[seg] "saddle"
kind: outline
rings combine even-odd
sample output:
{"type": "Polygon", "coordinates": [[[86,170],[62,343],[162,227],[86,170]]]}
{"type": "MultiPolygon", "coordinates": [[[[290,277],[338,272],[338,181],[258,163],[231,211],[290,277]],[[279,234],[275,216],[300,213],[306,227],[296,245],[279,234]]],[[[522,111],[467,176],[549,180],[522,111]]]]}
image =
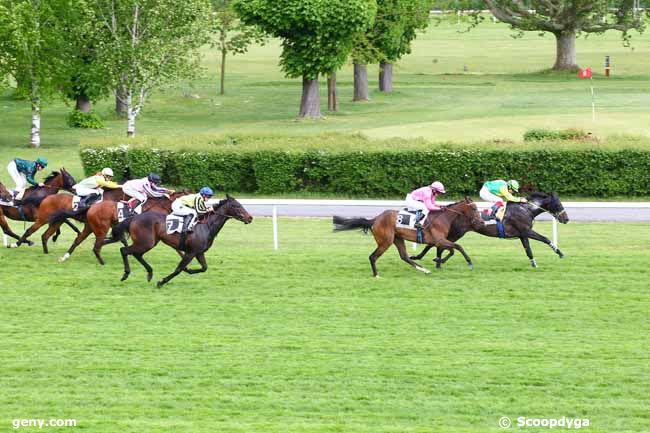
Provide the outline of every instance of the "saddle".
{"type": "Polygon", "coordinates": [[[128,203],[123,201],[119,201],[121,202],[117,202],[117,210],[118,222],[121,222],[129,218],[142,213],[142,204],[138,205],[135,209],[131,209],[128,203]]]}
{"type": "Polygon", "coordinates": [[[495,205],[491,208],[487,208],[482,211],[481,216],[484,221],[486,225],[491,225],[496,224],[499,222],[503,222],[505,214],[507,207],[507,202],[501,206],[495,205]]]}
{"type": "Polygon", "coordinates": [[[82,196],[74,195],[72,201],[72,211],[76,211],[88,208],[93,204],[101,202],[103,199],[103,195],[92,194],[87,196],[82,196]]]}

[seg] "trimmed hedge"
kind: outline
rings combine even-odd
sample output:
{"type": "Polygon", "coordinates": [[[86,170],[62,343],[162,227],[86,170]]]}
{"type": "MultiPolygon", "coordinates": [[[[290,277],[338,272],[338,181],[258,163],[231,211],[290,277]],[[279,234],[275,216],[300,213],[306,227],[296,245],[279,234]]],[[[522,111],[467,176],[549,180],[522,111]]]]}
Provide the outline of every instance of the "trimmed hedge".
{"type": "Polygon", "coordinates": [[[650,151],[634,150],[605,151],[601,150],[559,150],[503,151],[474,149],[462,150],[443,149],[391,151],[276,151],[268,150],[249,152],[230,150],[201,151],[167,150],[138,147],[119,146],[108,148],[85,148],[81,150],[81,158],[87,175],[107,166],[113,167],[118,180],[142,176],[151,171],[160,173],[167,184],[184,186],[194,189],[207,185],[226,191],[269,194],[280,194],[301,191],[322,192],[371,197],[400,196],[414,188],[437,179],[443,181],[451,195],[476,194],[485,180],[500,178],[516,178],[525,188],[544,191],[555,191],[564,195],[598,197],[647,195],[650,190],[650,151]]]}

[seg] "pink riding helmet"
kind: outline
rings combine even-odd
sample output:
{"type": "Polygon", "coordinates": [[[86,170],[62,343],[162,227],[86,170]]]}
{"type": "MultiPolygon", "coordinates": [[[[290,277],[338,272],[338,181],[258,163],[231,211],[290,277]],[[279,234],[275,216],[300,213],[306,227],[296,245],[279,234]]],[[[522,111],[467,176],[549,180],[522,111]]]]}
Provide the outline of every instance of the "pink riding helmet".
{"type": "Polygon", "coordinates": [[[439,181],[435,181],[429,186],[435,191],[441,193],[446,193],[444,185],[440,182],[439,181]]]}

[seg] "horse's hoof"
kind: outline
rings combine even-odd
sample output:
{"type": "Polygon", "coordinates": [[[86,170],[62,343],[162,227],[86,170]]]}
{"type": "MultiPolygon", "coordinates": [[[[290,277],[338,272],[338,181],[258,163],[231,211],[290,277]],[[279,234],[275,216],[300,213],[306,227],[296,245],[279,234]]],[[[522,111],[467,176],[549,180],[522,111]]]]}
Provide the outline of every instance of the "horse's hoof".
{"type": "Polygon", "coordinates": [[[27,245],[30,247],[34,245],[34,242],[30,241],[27,241],[27,245]]]}
{"type": "Polygon", "coordinates": [[[159,288],[161,288],[163,285],[165,283],[161,280],[162,281],[159,281],[156,283],[156,287],[159,288]]]}
{"type": "Polygon", "coordinates": [[[148,273],[147,276],[147,281],[150,282],[152,280],[153,274],[154,273],[148,273]]]}
{"type": "Polygon", "coordinates": [[[124,281],[130,276],[128,275],[130,274],[126,273],[122,276],[120,281],[124,281]]]}
{"type": "Polygon", "coordinates": [[[536,260],[532,259],[534,260],[531,260],[531,265],[533,268],[537,268],[538,266],[536,260]]]}
{"type": "Polygon", "coordinates": [[[375,275],[374,278],[378,279],[381,277],[379,275],[375,275]]]}
{"type": "Polygon", "coordinates": [[[469,269],[472,271],[474,270],[474,265],[470,263],[471,264],[468,264],[469,269]]]}
{"type": "Polygon", "coordinates": [[[431,271],[425,268],[418,266],[416,266],[416,269],[426,274],[431,274],[431,271]]]}
{"type": "Polygon", "coordinates": [[[69,253],[65,253],[64,256],[60,257],[58,260],[59,263],[62,263],[66,261],[70,256],[70,254],[69,253]]]}
{"type": "Polygon", "coordinates": [[[565,257],[565,255],[564,254],[560,254],[559,257],[560,259],[564,259],[565,257]]]}

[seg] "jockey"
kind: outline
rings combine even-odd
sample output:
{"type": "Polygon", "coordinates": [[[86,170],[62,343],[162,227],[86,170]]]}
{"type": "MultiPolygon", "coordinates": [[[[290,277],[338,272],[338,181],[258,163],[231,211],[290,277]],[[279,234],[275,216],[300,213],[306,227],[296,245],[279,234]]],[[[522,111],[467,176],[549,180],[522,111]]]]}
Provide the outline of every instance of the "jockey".
{"type": "Polygon", "coordinates": [[[15,187],[13,194],[15,200],[20,200],[26,188],[28,183],[34,186],[44,186],[44,183],[37,183],[34,177],[37,172],[42,170],[47,167],[48,163],[44,157],[38,157],[34,162],[17,158],[13,160],[8,164],[7,169],[16,186],[15,187]]]}
{"type": "Polygon", "coordinates": [[[213,195],[212,189],[206,186],[201,189],[198,194],[192,194],[183,196],[175,200],[172,204],[172,214],[184,217],[184,222],[182,230],[182,233],[186,232],[190,224],[197,216],[206,214],[209,210],[206,204],[206,200],[210,199],[213,195]]]}
{"type": "Polygon", "coordinates": [[[101,188],[105,188],[112,189],[121,188],[122,186],[112,181],[113,176],[114,174],[111,168],[106,167],[100,172],[81,181],[75,185],[73,187],[78,196],[82,197],[82,200],[79,205],[80,208],[88,207],[95,201],[100,198],[103,192],[101,188]]]}
{"type": "Polygon", "coordinates": [[[132,197],[129,201],[129,207],[133,213],[137,207],[145,202],[148,197],[161,197],[167,194],[171,194],[175,191],[158,186],[162,181],[159,175],[151,172],[147,177],[128,181],[123,184],[122,187],[124,194],[132,197]]]}
{"type": "Polygon", "coordinates": [[[488,181],[484,183],[479,193],[480,197],[484,200],[493,203],[490,219],[494,218],[495,215],[498,208],[502,206],[504,202],[512,202],[525,203],[528,201],[524,198],[514,196],[512,192],[517,193],[519,190],[519,184],[517,180],[504,181],[505,180],[500,180],[488,181]]]}
{"type": "Polygon", "coordinates": [[[419,229],[423,228],[420,222],[430,211],[438,211],[444,209],[436,204],[436,199],[437,195],[446,193],[444,186],[440,181],[434,181],[431,185],[419,188],[408,194],[405,199],[407,208],[412,211],[417,211],[417,215],[416,219],[415,228],[419,229]]]}

